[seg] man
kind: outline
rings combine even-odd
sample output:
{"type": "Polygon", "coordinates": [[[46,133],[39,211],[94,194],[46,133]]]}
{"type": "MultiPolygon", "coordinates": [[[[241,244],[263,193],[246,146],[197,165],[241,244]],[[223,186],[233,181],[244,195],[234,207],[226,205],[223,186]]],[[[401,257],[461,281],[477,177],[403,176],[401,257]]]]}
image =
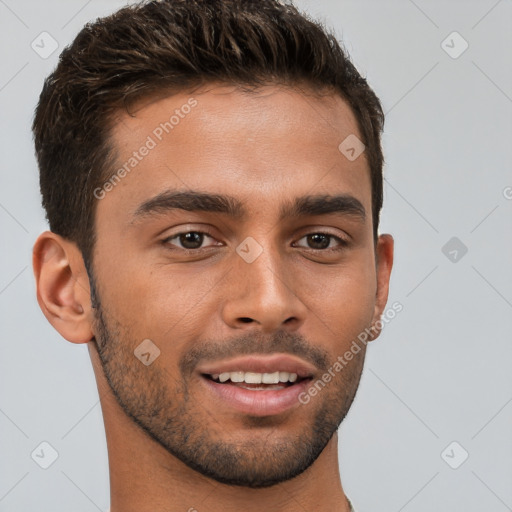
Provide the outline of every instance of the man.
{"type": "Polygon", "coordinates": [[[362,332],[376,339],[387,299],[393,256],[393,237],[377,234],[382,199],[382,153],[380,145],[383,117],[380,102],[332,37],[321,26],[274,0],[167,0],[128,7],[86,26],[63,52],[56,70],[46,79],[33,124],[43,200],[51,230],[41,234],[33,249],[38,303],[49,322],[70,342],[88,344],[102,405],[109,456],[112,512],[264,510],[285,512],[323,510],[342,512],[353,510],[340,481],[336,431],[352,404],[363,367],[366,345],[362,332]]]}

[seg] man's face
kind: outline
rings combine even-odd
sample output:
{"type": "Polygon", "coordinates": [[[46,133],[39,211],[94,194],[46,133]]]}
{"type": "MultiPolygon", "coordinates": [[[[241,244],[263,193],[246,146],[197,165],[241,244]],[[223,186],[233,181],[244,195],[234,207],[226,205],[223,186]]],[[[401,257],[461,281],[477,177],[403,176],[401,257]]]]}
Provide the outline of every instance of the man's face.
{"type": "Polygon", "coordinates": [[[181,94],[139,105],[131,115],[121,114],[113,130],[113,141],[118,150],[118,168],[128,168],[98,196],[93,270],[99,300],[94,331],[105,374],[123,410],[156,441],[192,468],[222,483],[263,488],[299,475],[315,461],[347,413],[357,390],[364,359],[364,347],[307,405],[297,398],[323,375],[377,317],[377,279],[371,208],[371,184],[365,155],[350,160],[337,148],[350,134],[360,137],[355,117],[345,102],[335,95],[318,98],[287,89],[268,86],[253,95],[225,85],[189,95],[181,94]],[[233,381],[249,376],[241,370],[273,374],[277,371],[299,374],[295,383],[262,385],[239,382],[215,382],[210,374],[238,372],[233,381]],[[216,197],[190,199],[197,193],[216,197]],[[230,196],[228,201],[218,202],[219,196],[230,196]]]}

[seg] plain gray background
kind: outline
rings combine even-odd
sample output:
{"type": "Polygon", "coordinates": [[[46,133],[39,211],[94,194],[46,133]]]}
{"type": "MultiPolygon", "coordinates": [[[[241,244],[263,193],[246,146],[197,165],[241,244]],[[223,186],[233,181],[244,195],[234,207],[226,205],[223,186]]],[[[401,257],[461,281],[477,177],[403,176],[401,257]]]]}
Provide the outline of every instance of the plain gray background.
{"type": "MultiPolygon", "coordinates": [[[[384,141],[386,185],[381,231],[395,235],[396,253],[389,305],[398,300],[404,308],[370,347],[361,384],[350,413],[340,428],[340,463],[343,486],[359,512],[499,512],[512,510],[512,236],[512,67],[512,2],[508,0],[451,1],[303,0],[295,3],[334,29],[357,66],[380,97],[387,113],[384,141]]],[[[36,236],[47,227],[39,198],[38,175],[30,133],[32,115],[45,76],[54,68],[59,54],[86,22],[114,11],[124,3],[112,0],[22,1],[0,0],[2,64],[0,81],[1,143],[0,225],[2,237],[0,295],[2,342],[0,360],[0,511],[106,511],[109,506],[108,459],[98,394],[86,346],[67,343],[47,322],[36,303],[30,253],[36,236]],[[51,457],[51,449],[41,443],[49,443],[59,457],[45,470],[36,453],[51,457]],[[44,32],[57,42],[58,50],[43,59],[40,52],[50,52],[52,42],[44,32]]]]}

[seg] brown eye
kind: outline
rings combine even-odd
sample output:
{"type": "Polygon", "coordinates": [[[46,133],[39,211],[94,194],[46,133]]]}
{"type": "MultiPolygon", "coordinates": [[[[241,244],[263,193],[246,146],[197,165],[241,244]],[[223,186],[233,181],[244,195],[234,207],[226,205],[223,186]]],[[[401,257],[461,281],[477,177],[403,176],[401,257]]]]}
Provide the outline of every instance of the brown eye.
{"type": "Polygon", "coordinates": [[[300,246],[310,249],[319,250],[323,250],[330,249],[334,250],[338,249],[347,245],[347,242],[339,237],[329,234],[320,232],[316,233],[309,234],[301,238],[301,240],[306,239],[307,246],[301,245],[300,246]],[[333,246],[331,244],[333,240],[337,243],[333,246]]]}
{"type": "Polygon", "coordinates": [[[330,243],[331,236],[319,233],[317,234],[307,235],[307,240],[310,247],[314,249],[325,249],[329,247],[330,243]]]}
{"type": "Polygon", "coordinates": [[[179,235],[178,238],[183,247],[187,249],[199,249],[202,244],[205,236],[201,233],[195,232],[192,232],[179,235]]]}
{"type": "Polygon", "coordinates": [[[202,245],[206,238],[214,239],[206,233],[197,231],[190,231],[176,234],[163,240],[164,244],[177,245],[178,249],[190,250],[194,250],[203,249],[202,245]]]}

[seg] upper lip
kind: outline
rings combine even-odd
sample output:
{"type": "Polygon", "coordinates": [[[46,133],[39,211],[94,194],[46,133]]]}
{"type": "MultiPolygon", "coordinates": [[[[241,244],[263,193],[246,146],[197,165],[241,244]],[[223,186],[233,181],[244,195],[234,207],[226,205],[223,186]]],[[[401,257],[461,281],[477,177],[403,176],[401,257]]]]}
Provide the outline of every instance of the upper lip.
{"type": "Polygon", "coordinates": [[[279,371],[291,373],[295,373],[301,378],[307,378],[313,376],[316,367],[295,356],[283,354],[275,354],[269,356],[253,355],[234,358],[217,362],[206,363],[198,367],[198,371],[202,374],[220,374],[226,372],[234,372],[239,371],[261,373],[272,373],[279,371]]]}

